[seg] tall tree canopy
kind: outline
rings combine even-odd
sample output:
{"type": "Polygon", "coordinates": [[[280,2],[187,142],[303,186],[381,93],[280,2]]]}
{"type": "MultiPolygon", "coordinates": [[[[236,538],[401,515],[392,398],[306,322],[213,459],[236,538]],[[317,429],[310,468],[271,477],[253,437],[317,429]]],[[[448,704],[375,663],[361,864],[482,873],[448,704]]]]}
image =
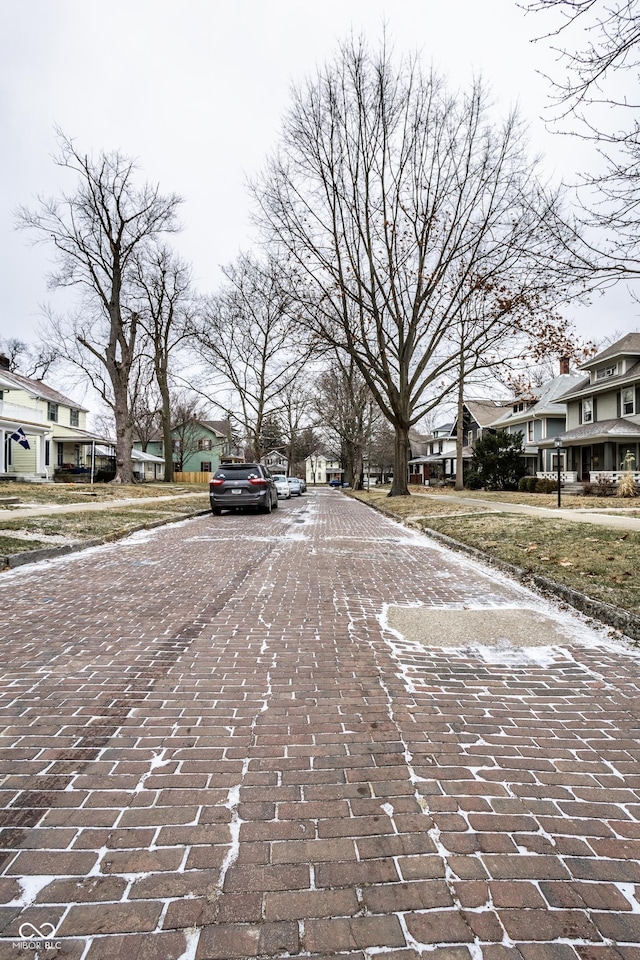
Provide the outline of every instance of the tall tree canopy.
{"type": "Polygon", "coordinates": [[[592,141],[601,161],[580,174],[583,205],[588,214],[587,223],[600,229],[591,245],[598,254],[598,265],[605,278],[637,279],[640,275],[640,185],[638,175],[640,164],[640,100],[638,86],[640,75],[640,0],[529,0],[522,5],[526,10],[549,14],[540,21],[548,26],[548,32],[537,40],[548,42],[558,55],[558,67],[551,81],[551,111],[555,129],[592,141]]]}
{"type": "Polygon", "coordinates": [[[262,228],[288,259],[295,296],[307,306],[315,331],[329,344],[350,354],[379,406],[396,431],[393,496],[407,493],[408,431],[451,390],[461,366],[460,349],[474,365],[544,313],[550,305],[568,294],[570,279],[564,265],[564,226],[559,215],[559,196],[546,190],[536,175],[536,164],[528,158],[526,133],[515,112],[496,125],[485,90],[478,80],[465,92],[452,95],[435,72],[423,73],[417,58],[395,61],[385,46],[375,55],[363,43],[354,40],[340,47],[337,57],[294,93],[277,150],[254,187],[262,228]],[[461,348],[459,319],[471,312],[482,320],[469,328],[461,348]]]}
{"type": "Polygon", "coordinates": [[[116,482],[132,482],[131,454],[132,445],[131,380],[139,359],[139,319],[131,286],[135,258],[149,242],[160,235],[178,229],[177,209],[181,201],[177,195],[162,196],[158,186],[137,183],[137,167],[134,161],[118,152],[100,152],[95,158],[78,150],[72,140],[59,131],[60,150],[55,163],[75,176],[75,189],[56,198],[39,198],[38,208],[32,211],[25,207],[18,209],[18,226],[32,230],[38,242],[54,243],[57,267],[49,279],[52,288],[76,286],[83,294],[79,313],[54,322],[50,335],[64,357],[87,373],[113,411],[116,429],[116,482]]]}

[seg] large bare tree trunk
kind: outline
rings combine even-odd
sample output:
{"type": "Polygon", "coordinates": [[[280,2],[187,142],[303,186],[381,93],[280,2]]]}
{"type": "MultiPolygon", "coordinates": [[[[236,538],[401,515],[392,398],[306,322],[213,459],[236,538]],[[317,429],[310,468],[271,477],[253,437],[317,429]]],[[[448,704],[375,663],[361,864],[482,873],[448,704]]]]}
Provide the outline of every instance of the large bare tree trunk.
{"type": "Polygon", "coordinates": [[[394,476],[390,491],[388,496],[392,497],[409,495],[408,482],[407,483],[408,465],[409,425],[395,425],[394,458],[394,476]]]}

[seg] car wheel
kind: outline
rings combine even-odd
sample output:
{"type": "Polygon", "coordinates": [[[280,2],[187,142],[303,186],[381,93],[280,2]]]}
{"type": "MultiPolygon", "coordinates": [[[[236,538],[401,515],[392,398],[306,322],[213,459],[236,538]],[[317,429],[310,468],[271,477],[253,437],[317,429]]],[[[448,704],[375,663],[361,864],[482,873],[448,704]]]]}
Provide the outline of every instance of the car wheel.
{"type": "Polygon", "coordinates": [[[222,509],[219,507],[213,507],[212,510],[212,514],[216,516],[220,516],[222,513],[222,509]]]}
{"type": "Polygon", "coordinates": [[[267,514],[271,514],[272,510],[272,504],[270,498],[268,501],[262,509],[262,513],[263,512],[267,514]]]}
{"type": "Polygon", "coordinates": [[[278,509],[279,505],[279,501],[277,496],[274,503],[273,501],[273,509],[278,509]]]}

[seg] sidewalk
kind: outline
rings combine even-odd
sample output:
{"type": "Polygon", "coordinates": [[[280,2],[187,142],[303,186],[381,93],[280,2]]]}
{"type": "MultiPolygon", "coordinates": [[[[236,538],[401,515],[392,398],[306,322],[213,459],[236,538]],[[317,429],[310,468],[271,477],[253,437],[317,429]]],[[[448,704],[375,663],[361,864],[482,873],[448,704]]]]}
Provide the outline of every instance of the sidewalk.
{"type": "MultiPolygon", "coordinates": [[[[424,497],[431,500],[437,499],[447,502],[472,505],[476,508],[481,507],[488,512],[499,513],[513,513],[552,519],[561,519],[618,529],[640,531],[640,517],[634,517],[626,516],[623,508],[607,514],[584,509],[547,508],[496,501],[488,501],[477,498],[467,497],[445,496],[431,493],[412,493],[413,496],[424,497]]],[[[634,508],[640,511],[640,504],[634,508]]]]}
{"type": "Polygon", "coordinates": [[[138,505],[142,507],[147,504],[167,501],[192,499],[198,497],[206,499],[207,495],[206,491],[201,490],[192,494],[178,494],[167,496],[145,497],[138,497],[115,500],[96,502],[89,501],[71,504],[36,504],[15,509],[8,509],[0,510],[0,526],[3,519],[20,519],[38,516],[48,516],[53,514],[72,513],[117,509],[124,506],[138,505]]]}

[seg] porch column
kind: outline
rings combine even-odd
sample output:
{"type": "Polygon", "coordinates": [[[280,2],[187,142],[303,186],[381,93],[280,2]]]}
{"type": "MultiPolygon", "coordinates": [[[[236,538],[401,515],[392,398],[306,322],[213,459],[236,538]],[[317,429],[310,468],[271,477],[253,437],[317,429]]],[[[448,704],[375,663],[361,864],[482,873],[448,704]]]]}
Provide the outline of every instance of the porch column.
{"type": "Polygon", "coordinates": [[[0,473],[6,473],[5,451],[6,449],[6,432],[4,428],[0,428],[0,473]]]}

